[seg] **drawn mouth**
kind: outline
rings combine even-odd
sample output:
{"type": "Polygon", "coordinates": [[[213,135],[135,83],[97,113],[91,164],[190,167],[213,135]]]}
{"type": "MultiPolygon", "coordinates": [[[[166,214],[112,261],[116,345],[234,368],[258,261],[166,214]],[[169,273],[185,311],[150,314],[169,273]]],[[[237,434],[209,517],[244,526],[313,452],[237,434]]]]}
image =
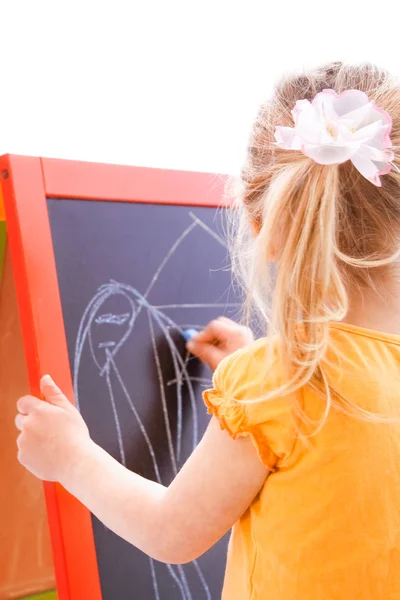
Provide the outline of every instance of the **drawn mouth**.
{"type": "Polygon", "coordinates": [[[110,341],[106,342],[102,342],[98,344],[98,348],[106,348],[113,347],[117,344],[113,341],[110,341]]]}

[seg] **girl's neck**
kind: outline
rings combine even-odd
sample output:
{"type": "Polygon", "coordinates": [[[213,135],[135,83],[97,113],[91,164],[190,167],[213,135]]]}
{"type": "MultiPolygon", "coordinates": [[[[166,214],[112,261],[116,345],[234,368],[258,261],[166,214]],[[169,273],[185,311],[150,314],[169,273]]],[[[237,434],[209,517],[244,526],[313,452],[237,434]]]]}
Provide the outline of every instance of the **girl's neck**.
{"type": "Polygon", "coordinates": [[[387,275],[374,282],[374,287],[362,287],[354,286],[349,294],[349,310],[343,322],[368,329],[379,331],[391,334],[400,334],[400,278],[387,275]]]}

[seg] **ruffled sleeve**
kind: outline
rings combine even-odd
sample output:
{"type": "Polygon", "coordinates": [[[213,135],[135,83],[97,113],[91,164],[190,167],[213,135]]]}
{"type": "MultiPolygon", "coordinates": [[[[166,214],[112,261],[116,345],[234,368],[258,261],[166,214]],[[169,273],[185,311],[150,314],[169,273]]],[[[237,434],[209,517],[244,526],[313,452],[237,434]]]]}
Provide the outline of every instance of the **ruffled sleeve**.
{"type": "Polygon", "coordinates": [[[261,340],[252,346],[234,354],[221,362],[214,375],[213,388],[204,392],[203,397],[209,413],[215,416],[219,422],[221,429],[226,430],[233,439],[243,436],[250,436],[262,461],[269,470],[274,471],[288,458],[292,450],[295,434],[292,415],[293,402],[291,398],[286,397],[262,401],[262,397],[272,388],[281,384],[279,361],[276,356],[271,368],[274,371],[265,376],[266,359],[266,340],[261,340]],[[245,402],[256,399],[261,399],[257,403],[245,402]]]}

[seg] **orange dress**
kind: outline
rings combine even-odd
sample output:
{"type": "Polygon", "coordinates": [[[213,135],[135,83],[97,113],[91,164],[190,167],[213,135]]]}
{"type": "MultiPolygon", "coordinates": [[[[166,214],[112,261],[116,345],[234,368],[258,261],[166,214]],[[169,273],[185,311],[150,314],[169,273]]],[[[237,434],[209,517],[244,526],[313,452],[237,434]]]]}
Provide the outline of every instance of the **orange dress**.
{"type": "Polygon", "coordinates": [[[324,427],[306,443],[296,434],[295,401],[299,402],[306,415],[315,422],[321,418],[325,403],[307,385],[293,397],[285,397],[256,404],[237,403],[233,400],[246,400],[259,397],[271,387],[283,383],[277,348],[273,348],[274,368],[265,376],[267,342],[263,339],[223,361],[214,376],[214,389],[204,393],[205,401],[209,409],[232,436],[250,435],[262,461],[272,471],[257,497],[232,530],[222,600],[398,600],[400,594],[400,336],[381,333],[335,322],[330,329],[332,342],[323,368],[330,384],[345,399],[366,410],[393,418],[389,421],[374,423],[352,417],[333,408],[324,427]]]}

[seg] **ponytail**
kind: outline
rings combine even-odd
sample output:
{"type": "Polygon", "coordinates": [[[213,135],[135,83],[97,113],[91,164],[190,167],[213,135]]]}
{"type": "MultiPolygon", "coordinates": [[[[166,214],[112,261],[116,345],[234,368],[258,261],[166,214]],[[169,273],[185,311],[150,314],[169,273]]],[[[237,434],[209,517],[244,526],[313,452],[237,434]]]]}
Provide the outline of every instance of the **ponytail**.
{"type": "Polygon", "coordinates": [[[320,363],[327,349],[329,321],[341,320],[347,312],[347,296],[338,267],[335,251],[336,221],[336,200],[338,193],[338,166],[325,167],[305,160],[280,169],[272,178],[266,194],[261,200],[263,206],[262,225],[247,255],[248,264],[242,264],[241,242],[234,255],[236,267],[240,261],[242,275],[248,274],[246,285],[248,291],[247,314],[251,312],[251,306],[254,302],[264,318],[268,319],[270,336],[279,333],[282,360],[287,372],[286,383],[280,387],[269,391],[264,400],[292,393],[312,380],[317,373],[320,379],[320,363]],[[271,273],[271,259],[276,263],[275,276],[271,273]],[[265,307],[270,305],[273,290],[272,310],[267,314],[265,307]]]}
{"type": "MultiPolygon", "coordinates": [[[[359,174],[349,161],[340,165],[320,165],[303,154],[276,147],[274,135],[276,122],[286,127],[292,124],[291,109],[299,98],[313,99],[322,89],[333,89],[338,93],[348,89],[360,89],[379,102],[394,117],[391,137],[394,147],[400,147],[399,113],[400,87],[386,72],[371,66],[351,67],[335,63],[307,74],[287,78],[279,84],[272,99],[261,108],[254,127],[248,153],[248,159],[242,174],[243,189],[239,193],[241,209],[231,212],[239,226],[234,232],[232,248],[232,268],[246,290],[245,315],[247,323],[251,324],[255,308],[269,336],[278,335],[280,356],[285,376],[282,384],[250,402],[259,402],[294,393],[305,385],[312,387],[325,399],[325,412],[314,433],[322,427],[331,407],[372,422],[385,422],[386,417],[371,413],[343,398],[332,388],[325,375],[330,322],[343,320],[348,312],[348,288],[356,284],[371,286],[371,269],[392,265],[399,259],[400,203],[400,170],[394,169],[384,177],[381,188],[373,185],[359,174]]],[[[267,355],[266,371],[271,366],[273,357],[267,355]]],[[[302,419],[310,422],[305,414],[301,414],[302,419]]]]}

